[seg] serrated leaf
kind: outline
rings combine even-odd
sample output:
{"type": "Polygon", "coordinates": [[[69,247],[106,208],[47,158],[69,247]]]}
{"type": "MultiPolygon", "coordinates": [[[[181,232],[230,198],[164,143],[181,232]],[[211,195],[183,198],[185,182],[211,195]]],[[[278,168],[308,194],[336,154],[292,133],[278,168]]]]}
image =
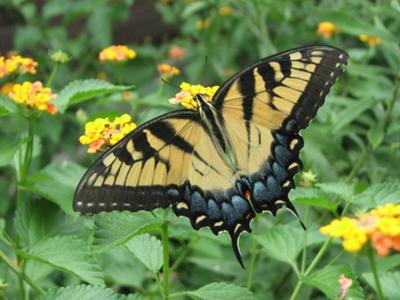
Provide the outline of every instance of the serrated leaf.
{"type": "Polygon", "coordinates": [[[325,183],[321,183],[317,184],[317,188],[318,186],[322,191],[344,197],[349,197],[353,195],[354,189],[353,185],[342,182],[329,182],[325,183]]]}
{"type": "Polygon", "coordinates": [[[141,211],[136,213],[126,212],[114,212],[97,214],[94,218],[95,225],[94,232],[94,246],[96,251],[103,251],[121,245],[125,243],[135,236],[156,230],[162,225],[159,220],[155,218],[148,212],[141,211]]]}
{"type": "Polygon", "coordinates": [[[67,214],[75,214],[72,209],[73,194],[79,182],[85,171],[85,168],[73,162],[65,162],[63,163],[54,163],[47,166],[40,171],[29,176],[24,187],[32,192],[36,193],[60,206],[67,214]]]}
{"type": "Polygon", "coordinates": [[[117,294],[110,288],[100,286],[82,285],[74,286],[63,287],[56,289],[51,289],[46,292],[37,299],[40,300],[70,300],[74,299],[85,300],[95,300],[102,299],[113,300],[117,300],[117,294]]]}
{"type": "Polygon", "coordinates": [[[328,209],[334,212],[337,208],[338,204],[329,199],[330,196],[318,189],[310,188],[305,188],[299,187],[291,191],[290,195],[290,200],[294,203],[299,203],[328,209]]]}
{"type": "Polygon", "coordinates": [[[232,284],[221,282],[216,283],[211,283],[204,286],[194,291],[187,292],[187,295],[195,299],[199,298],[203,300],[216,300],[214,299],[223,300],[257,300],[254,296],[248,289],[232,284]]]}
{"type": "Polygon", "coordinates": [[[24,256],[30,259],[34,259],[50,265],[59,270],[68,272],[77,276],[83,280],[95,285],[104,285],[103,275],[99,266],[92,256],[86,241],[76,236],[57,236],[41,240],[36,243],[28,252],[24,253],[24,256]]]}
{"type": "Polygon", "coordinates": [[[131,86],[127,86],[115,85],[103,80],[95,79],[86,79],[84,80],[76,80],[70,83],[65,87],[61,91],[55,102],[55,104],[60,112],[62,113],[71,105],[79,103],[96,97],[118,92],[120,92],[134,88],[131,86]]]}
{"type": "Polygon", "coordinates": [[[53,236],[57,234],[71,234],[80,230],[81,224],[76,220],[72,220],[54,204],[48,201],[42,199],[38,200],[24,201],[22,206],[17,209],[14,219],[14,227],[21,240],[21,245],[26,249],[32,248],[37,242],[45,238],[53,236]]]}
{"type": "Polygon", "coordinates": [[[252,236],[256,241],[261,244],[265,253],[269,256],[277,260],[288,263],[297,271],[296,258],[300,252],[304,245],[304,231],[297,227],[286,225],[277,225],[270,229],[263,235],[258,235],[252,236]]]}
{"type": "Polygon", "coordinates": [[[353,197],[348,199],[349,202],[359,205],[367,209],[371,208],[388,203],[396,203],[400,201],[400,184],[398,183],[382,182],[384,183],[379,183],[371,186],[361,193],[353,197]]]}
{"type": "Polygon", "coordinates": [[[148,234],[143,234],[133,238],[125,244],[128,249],[150,270],[154,272],[158,272],[161,267],[163,262],[162,249],[161,241],[155,237],[148,234]]]}
{"type": "Polygon", "coordinates": [[[358,299],[362,300],[366,298],[365,297],[356,277],[350,265],[341,265],[333,266],[331,265],[319,270],[308,276],[302,278],[303,282],[309,285],[317,288],[323,292],[329,299],[337,300],[340,287],[339,279],[342,274],[346,277],[352,279],[352,284],[347,294],[346,299],[358,300],[358,299]]]}
{"type": "MultiPolygon", "coordinates": [[[[393,272],[381,272],[378,274],[381,285],[383,288],[383,292],[386,299],[390,299],[397,300],[399,296],[400,290],[400,271],[397,271],[393,272]]],[[[372,273],[363,273],[362,276],[372,288],[376,291],[376,286],[374,278],[372,273]]]]}
{"type": "Polygon", "coordinates": [[[0,94],[0,117],[8,116],[11,115],[16,114],[19,110],[18,105],[15,103],[9,98],[5,96],[0,94]]]}

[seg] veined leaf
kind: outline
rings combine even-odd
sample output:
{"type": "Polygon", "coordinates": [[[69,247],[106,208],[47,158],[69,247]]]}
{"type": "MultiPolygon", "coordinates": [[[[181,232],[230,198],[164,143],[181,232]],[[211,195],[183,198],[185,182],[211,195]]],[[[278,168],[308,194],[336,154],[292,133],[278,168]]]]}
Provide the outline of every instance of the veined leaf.
{"type": "Polygon", "coordinates": [[[117,300],[117,294],[110,288],[100,286],[82,285],[74,286],[63,287],[55,289],[51,289],[39,297],[38,300],[69,300],[73,299],[86,300],[93,300],[102,299],[113,300],[117,300]]]}
{"type": "Polygon", "coordinates": [[[318,183],[317,185],[321,190],[325,192],[330,193],[344,197],[348,197],[352,196],[354,191],[354,187],[350,184],[349,184],[342,182],[329,182],[325,183],[318,183]]]}
{"type": "MultiPolygon", "coordinates": [[[[399,295],[400,287],[400,271],[397,271],[393,272],[381,272],[377,275],[379,275],[379,279],[382,287],[384,287],[384,291],[383,292],[385,297],[388,297],[385,299],[391,299],[395,300],[398,299],[399,295]]],[[[372,273],[363,273],[362,276],[372,288],[376,291],[376,287],[374,278],[372,273]]]]}
{"type": "Polygon", "coordinates": [[[161,241],[155,237],[148,234],[143,234],[133,238],[125,244],[128,249],[150,270],[156,273],[160,270],[163,262],[162,249],[161,241]]]}
{"type": "Polygon", "coordinates": [[[297,272],[296,258],[304,245],[304,234],[303,230],[297,227],[292,226],[288,225],[277,225],[270,229],[263,235],[254,235],[253,238],[263,247],[265,254],[275,259],[290,264],[297,272]]]}
{"type": "Polygon", "coordinates": [[[60,112],[62,113],[66,110],[68,106],[100,96],[112,93],[120,92],[134,88],[131,86],[121,86],[112,84],[106,81],[101,80],[97,79],[87,79],[85,80],[76,80],[70,83],[65,87],[61,91],[55,102],[55,104],[60,112]]]}
{"type": "Polygon", "coordinates": [[[367,209],[371,208],[388,203],[398,203],[400,200],[400,184],[395,182],[392,183],[388,182],[382,182],[384,183],[379,183],[371,186],[361,193],[347,200],[350,202],[361,206],[367,209]]]}
{"type": "Polygon", "coordinates": [[[50,265],[57,269],[71,273],[77,276],[83,280],[95,285],[104,285],[103,275],[99,266],[95,261],[90,252],[86,241],[76,236],[56,236],[39,241],[34,247],[24,254],[27,258],[37,260],[50,265]]]}
{"type": "Polygon", "coordinates": [[[127,212],[121,212],[99,213],[94,218],[95,223],[94,236],[94,246],[97,251],[102,251],[121,245],[125,243],[135,236],[148,232],[150,232],[160,228],[161,224],[159,220],[155,218],[148,212],[141,211],[134,214],[127,212]]]}
{"type": "Polygon", "coordinates": [[[253,294],[246,288],[231,284],[220,282],[217,283],[211,283],[204,286],[194,291],[187,292],[187,295],[195,299],[210,300],[216,300],[214,299],[223,300],[256,300],[253,294]]]}
{"type": "Polygon", "coordinates": [[[11,115],[16,114],[19,110],[19,109],[18,105],[9,98],[5,96],[0,94],[0,117],[8,116],[11,115]]]}
{"type": "Polygon", "coordinates": [[[329,195],[322,191],[317,189],[311,188],[306,188],[298,187],[290,192],[290,200],[295,203],[299,203],[328,209],[332,211],[336,211],[338,204],[329,199],[329,195]]]}
{"type": "Polygon", "coordinates": [[[317,271],[310,275],[303,278],[302,279],[303,282],[309,285],[317,288],[323,292],[328,298],[333,300],[337,300],[340,287],[339,279],[342,274],[346,277],[352,279],[352,284],[345,299],[360,300],[366,299],[355,275],[350,265],[339,265],[335,266],[331,265],[317,271]]]}
{"type": "Polygon", "coordinates": [[[31,191],[38,194],[60,206],[67,214],[74,214],[72,207],[72,201],[74,192],[85,170],[82,166],[72,162],[67,162],[59,164],[54,163],[47,166],[42,170],[28,177],[27,180],[26,188],[31,191]]]}

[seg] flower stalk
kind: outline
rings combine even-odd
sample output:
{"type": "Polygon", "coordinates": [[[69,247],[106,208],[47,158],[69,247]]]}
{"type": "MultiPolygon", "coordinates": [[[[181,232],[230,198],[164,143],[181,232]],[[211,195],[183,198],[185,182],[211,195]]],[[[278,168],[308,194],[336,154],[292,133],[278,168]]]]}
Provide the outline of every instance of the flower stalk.
{"type": "Polygon", "coordinates": [[[170,264],[169,257],[169,243],[168,230],[169,222],[167,217],[168,213],[167,209],[164,214],[164,220],[162,226],[162,234],[163,256],[163,288],[162,292],[163,298],[164,300],[168,300],[169,298],[169,262],[170,264]]]}
{"type": "Polygon", "coordinates": [[[368,252],[368,258],[370,266],[374,279],[375,282],[378,299],[379,300],[385,300],[385,299],[381,285],[378,274],[376,264],[374,251],[373,251],[372,247],[368,247],[367,254],[368,252]]]}

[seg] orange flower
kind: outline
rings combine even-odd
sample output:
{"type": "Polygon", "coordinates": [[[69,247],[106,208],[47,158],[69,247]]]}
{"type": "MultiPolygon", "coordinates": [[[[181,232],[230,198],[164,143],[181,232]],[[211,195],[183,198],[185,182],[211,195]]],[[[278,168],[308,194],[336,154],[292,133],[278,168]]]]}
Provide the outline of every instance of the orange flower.
{"type": "Polygon", "coordinates": [[[375,232],[374,234],[373,232],[371,239],[371,243],[373,247],[377,252],[378,255],[383,256],[387,256],[389,253],[392,246],[392,244],[391,239],[387,237],[383,234],[380,232],[375,232]]]}
{"type": "Polygon", "coordinates": [[[231,14],[232,13],[232,9],[230,7],[226,7],[226,6],[224,7],[220,7],[219,11],[219,15],[222,16],[226,16],[231,14]]]}
{"type": "Polygon", "coordinates": [[[11,92],[14,85],[16,84],[13,83],[7,82],[3,84],[0,89],[0,93],[7,96],[11,92]]]}
{"type": "Polygon", "coordinates": [[[36,74],[36,68],[38,64],[37,62],[30,58],[19,56],[21,55],[12,55],[8,58],[3,57],[5,56],[0,56],[0,78],[5,76],[16,72],[25,73],[36,74]]]}
{"type": "Polygon", "coordinates": [[[335,32],[338,32],[338,28],[333,23],[326,21],[324,22],[320,22],[318,25],[317,34],[321,35],[327,38],[331,37],[335,32]]]}
{"type": "Polygon", "coordinates": [[[181,59],[185,57],[186,55],[186,49],[182,47],[176,46],[172,46],[169,50],[169,58],[175,60],[181,59]]]}
{"type": "Polygon", "coordinates": [[[125,61],[129,59],[134,59],[136,56],[136,52],[133,50],[124,45],[114,45],[104,49],[99,53],[99,57],[100,61],[117,61],[121,62],[125,61]]]}
{"type": "Polygon", "coordinates": [[[180,74],[180,70],[177,68],[168,64],[158,64],[157,66],[158,70],[161,75],[165,75],[169,77],[176,76],[180,74]]]}
{"type": "Polygon", "coordinates": [[[395,205],[395,204],[390,203],[382,206],[379,206],[371,211],[356,218],[351,218],[345,217],[334,220],[329,224],[320,228],[320,233],[331,236],[343,239],[343,248],[349,252],[359,252],[369,240],[378,255],[385,256],[389,254],[392,248],[393,249],[400,252],[400,204],[395,205]]]}
{"type": "Polygon", "coordinates": [[[359,34],[359,40],[361,41],[369,44],[369,46],[375,46],[381,43],[381,39],[379,37],[373,36],[369,36],[365,34],[361,34],[360,36],[359,34]]]}

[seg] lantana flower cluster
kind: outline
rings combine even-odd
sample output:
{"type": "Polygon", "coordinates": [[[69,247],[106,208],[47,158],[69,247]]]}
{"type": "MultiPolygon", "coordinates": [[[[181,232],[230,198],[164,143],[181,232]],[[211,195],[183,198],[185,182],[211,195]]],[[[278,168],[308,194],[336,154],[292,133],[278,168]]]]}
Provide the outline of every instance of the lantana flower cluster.
{"type": "Polygon", "coordinates": [[[133,50],[124,45],[113,45],[111,46],[106,48],[102,50],[99,54],[99,60],[102,61],[114,61],[123,62],[130,59],[134,59],[136,56],[136,52],[133,50]]]}
{"type": "Polygon", "coordinates": [[[186,82],[182,82],[180,86],[181,90],[180,92],[176,94],[174,98],[169,99],[170,104],[180,104],[185,107],[189,109],[196,110],[197,108],[197,103],[193,97],[198,94],[202,94],[207,101],[211,101],[212,98],[218,89],[220,87],[216,85],[207,87],[199,84],[193,85],[186,82]]]}
{"type": "Polygon", "coordinates": [[[16,73],[25,73],[36,74],[36,68],[38,64],[38,63],[31,58],[25,57],[18,55],[13,55],[8,58],[4,57],[5,56],[0,56],[0,78],[4,77],[4,76],[16,73]]]}
{"type": "Polygon", "coordinates": [[[112,121],[109,120],[109,118],[98,118],[93,121],[89,122],[85,124],[85,134],[80,137],[79,140],[81,144],[89,145],[87,152],[90,153],[94,153],[105,150],[109,147],[116,144],[119,141],[125,136],[137,127],[128,114],[124,114],[119,117],[117,117],[112,121]]]}
{"type": "Polygon", "coordinates": [[[341,238],[343,241],[343,248],[349,252],[359,252],[368,241],[369,241],[379,256],[387,256],[391,250],[400,251],[400,204],[387,204],[383,206],[379,206],[367,213],[355,218],[343,217],[342,218],[333,220],[330,224],[320,228],[321,233],[332,237],[341,238]]]}
{"type": "MultiPolygon", "coordinates": [[[[318,23],[317,34],[322,36],[326,38],[330,38],[333,34],[340,32],[340,30],[334,23],[327,21],[326,21],[318,23]]],[[[376,36],[371,36],[366,34],[362,34],[360,35],[359,36],[359,40],[366,43],[370,46],[376,46],[382,43],[380,38],[376,36]]]]}
{"type": "Polygon", "coordinates": [[[12,86],[12,90],[9,94],[9,97],[16,102],[41,111],[46,111],[52,114],[54,114],[58,111],[53,102],[56,98],[57,94],[52,93],[51,88],[45,87],[43,86],[42,82],[38,81],[32,82],[26,81],[21,84],[15,84],[12,86]]]}
{"type": "Polygon", "coordinates": [[[162,63],[163,64],[158,64],[157,67],[158,70],[161,75],[164,75],[168,77],[177,76],[180,74],[180,70],[176,67],[168,64],[162,63]]]}

